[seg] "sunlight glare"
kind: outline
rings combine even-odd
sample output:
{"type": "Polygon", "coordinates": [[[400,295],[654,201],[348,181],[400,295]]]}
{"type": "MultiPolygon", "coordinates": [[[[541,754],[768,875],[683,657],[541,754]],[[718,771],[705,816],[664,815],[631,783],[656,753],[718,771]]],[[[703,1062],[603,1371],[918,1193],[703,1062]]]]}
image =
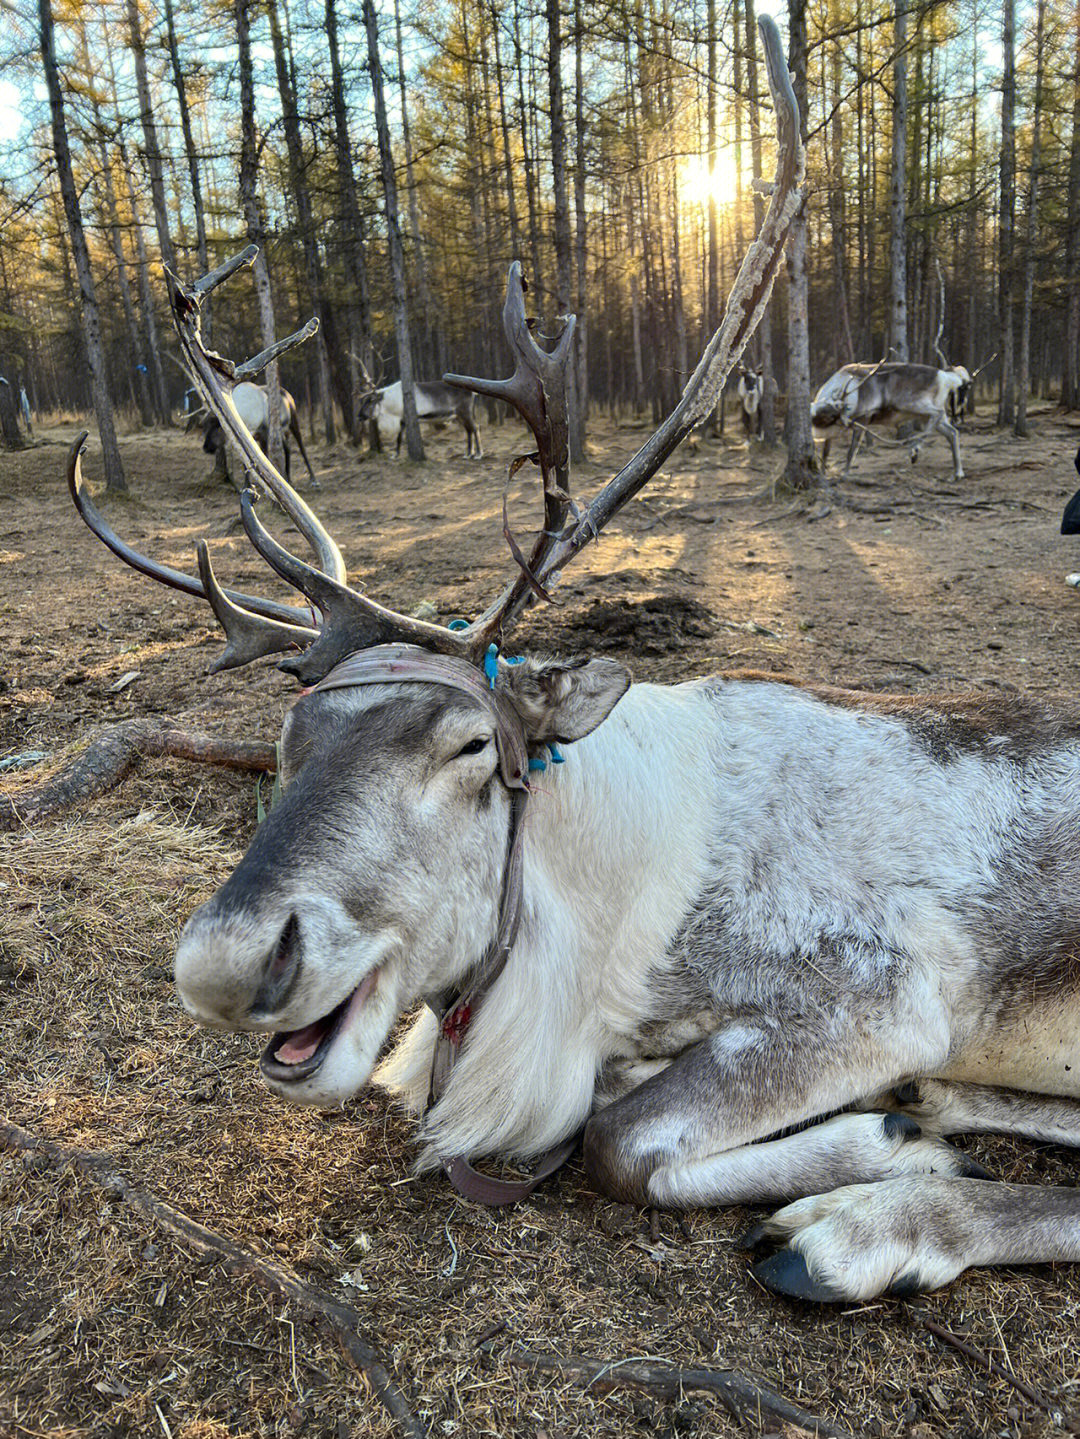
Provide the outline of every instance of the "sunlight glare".
{"type": "Polygon", "coordinates": [[[0,79],[0,141],[14,141],[18,135],[22,122],[19,93],[15,85],[6,79],[0,79]]]}
{"type": "Polygon", "coordinates": [[[715,168],[710,173],[706,156],[694,156],[683,163],[680,184],[681,193],[687,202],[706,208],[712,198],[718,205],[723,206],[733,203],[736,197],[737,183],[734,146],[717,149],[715,168]]]}

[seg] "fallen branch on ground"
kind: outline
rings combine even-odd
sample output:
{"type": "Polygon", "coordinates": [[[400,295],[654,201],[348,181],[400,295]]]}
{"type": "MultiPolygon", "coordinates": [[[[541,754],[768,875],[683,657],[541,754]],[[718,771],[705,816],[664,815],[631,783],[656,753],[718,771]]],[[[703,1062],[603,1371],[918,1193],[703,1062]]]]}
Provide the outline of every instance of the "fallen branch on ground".
{"type": "Polygon", "coordinates": [[[965,1339],[942,1326],[923,1312],[913,1309],[909,1311],[916,1322],[932,1334],[1009,1384],[1020,1394],[1048,1415],[1056,1426],[1071,1434],[1080,1436],[1080,1421],[1065,1412],[1062,1405],[1054,1403],[1047,1396],[1019,1377],[1008,1367],[1000,1363],[965,1339]]]}
{"type": "Polygon", "coordinates": [[[287,1298],[312,1317],[318,1327],[333,1338],[364,1377],[378,1401],[399,1424],[402,1433],[412,1439],[427,1439],[427,1435],[374,1348],[358,1334],[363,1319],[355,1309],[331,1297],[275,1262],[251,1253],[226,1237],[206,1228],[146,1189],[130,1184],[117,1170],[112,1156],[71,1149],[36,1135],[11,1122],[0,1120],[0,1146],[45,1160],[55,1169],[69,1165],[99,1184],[111,1199],[123,1201],[178,1239],[197,1254],[222,1264],[228,1272],[249,1278],[272,1293],[287,1298]]]}
{"type": "Polygon", "coordinates": [[[276,766],[275,746],[270,742],[232,740],[177,728],[172,720],[162,718],[138,718],[121,722],[99,735],[51,778],[16,795],[0,794],[0,832],[34,822],[96,798],[119,785],[144,757],[170,756],[242,771],[274,773],[276,766]]]}
{"type": "Polygon", "coordinates": [[[566,1358],[517,1348],[506,1353],[507,1361],[518,1367],[550,1371],[599,1393],[622,1387],[642,1389],[676,1401],[687,1391],[708,1392],[718,1397],[730,1414],[739,1421],[760,1420],[762,1415],[769,1415],[796,1425],[823,1439],[854,1439],[849,1432],[801,1409],[761,1383],[733,1370],[689,1369],[650,1359],[604,1361],[578,1356],[566,1358]]]}

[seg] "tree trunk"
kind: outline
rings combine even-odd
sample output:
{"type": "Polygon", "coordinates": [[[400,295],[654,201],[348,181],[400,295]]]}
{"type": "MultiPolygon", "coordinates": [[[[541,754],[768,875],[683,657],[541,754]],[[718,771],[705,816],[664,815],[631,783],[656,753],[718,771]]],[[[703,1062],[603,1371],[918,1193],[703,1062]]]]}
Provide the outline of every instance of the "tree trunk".
{"type": "MultiPolygon", "coordinates": [[[[412,243],[416,259],[416,276],[423,331],[422,342],[419,348],[422,370],[432,379],[440,377],[445,365],[445,345],[442,339],[428,275],[427,248],[420,221],[406,90],[400,9],[400,0],[394,0],[395,36],[409,220],[412,243]]],[[[502,97],[501,71],[499,85],[500,104],[502,97]]],[[[512,179],[508,175],[512,192],[512,179]]],[[[493,10],[493,25],[496,18],[493,10]]]]}
{"type": "MultiPolygon", "coordinates": [[[[708,171],[709,179],[707,207],[708,219],[708,261],[705,339],[706,345],[719,324],[721,304],[720,300],[718,203],[715,186],[712,182],[715,176],[717,160],[717,19],[716,0],[707,0],[707,53],[706,134],[708,171]]],[[[754,0],[747,0],[752,9],[754,0]]],[[[755,158],[755,174],[758,162],[755,158]]],[[[756,76],[752,82],[756,86],[756,76]]]]}
{"type": "MultiPolygon", "coordinates": [[[[787,459],[783,480],[794,490],[810,490],[822,487],[822,475],[816,455],[810,418],[810,381],[807,271],[806,266],[807,224],[804,201],[792,224],[787,247],[788,293],[788,335],[789,343],[787,423],[786,427],[787,459]]],[[[800,115],[800,127],[804,142],[807,128],[807,50],[805,0],[789,0],[789,66],[800,115]]]]}
{"type": "Polygon", "coordinates": [[[133,56],[147,169],[150,181],[152,201],[162,262],[175,274],[177,270],[175,253],[169,230],[163,178],[162,159],[158,141],[145,57],[145,49],[138,9],[138,0],[127,0],[129,43],[133,56]]]}
{"type": "Polygon", "coordinates": [[[1080,22],[1075,27],[1074,66],[1072,80],[1073,95],[1067,209],[1066,295],[1065,350],[1063,374],[1062,405],[1069,410],[1080,408],[1080,22]]]}
{"type": "Polygon", "coordinates": [[[999,311],[1001,330],[1000,344],[1001,360],[998,424],[1011,425],[1015,417],[1014,282],[1015,170],[1015,0],[1003,0],[1003,77],[1000,168],[999,259],[999,311]]]}
{"type": "Polygon", "coordinates": [[[585,102],[583,76],[584,24],[582,14],[582,0],[575,0],[575,246],[577,282],[575,345],[576,375],[575,391],[577,402],[576,433],[571,435],[571,449],[584,456],[589,393],[588,376],[588,311],[585,102]]]}
{"type": "Polygon", "coordinates": [[[17,397],[15,387],[7,378],[0,376],[0,440],[6,449],[15,450],[23,448],[24,442],[19,425],[17,397]]]}
{"type": "MultiPolygon", "coordinates": [[[[830,102],[832,106],[829,193],[829,207],[834,269],[835,322],[840,331],[843,361],[852,362],[856,359],[847,300],[848,272],[846,253],[847,237],[847,219],[845,201],[844,146],[840,42],[834,41],[831,47],[830,64],[832,87],[830,102]]],[[[834,19],[839,19],[834,10],[834,19]]]]}
{"type": "Polygon", "coordinates": [[[499,6],[496,0],[491,0],[489,8],[493,34],[497,91],[506,189],[512,258],[521,259],[521,248],[520,225],[514,179],[514,168],[510,143],[510,132],[507,116],[504,81],[499,40],[499,6]]]}
{"type": "MultiPolygon", "coordinates": [[[[761,178],[762,152],[756,31],[755,0],[745,0],[744,10],[746,43],[751,153],[754,179],[761,178]]],[[[763,443],[771,448],[776,444],[775,400],[777,388],[773,373],[772,346],[772,327],[773,307],[770,299],[758,328],[758,351],[762,376],[760,403],[763,443]]],[[[765,216],[765,200],[756,187],[753,193],[755,232],[760,231],[765,216]]]]}
{"type": "Polygon", "coordinates": [[[520,0],[515,0],[514,19],[514,32],[516,67],[518,87],[519,125],[529,221],[529,236],[532,271],[531,279],[538,302],[543,293],[543,277],[541,267],[540,231],[538,213],[537,184],[528,142],[529,128],[525,98],[525,88],[524,55],[520,30],[520,0]]]}
{"type": "Polygon", "coordinates": [[[1021,309],[1020,348],[1017,382],[1017,399],[1014,434],[1018,438],[1028,437],[1027,404],[1031,388],[1031,331],[1035,265],[1039,234],[1038,214],[1041,153],[1041,134],[1044,73],[1044,44],[1046,0],[1037,0],[1036,17],[1035,83],[1033,103],[1032,133],[1027,210],[1027,231],[1025,247],[1021,309]]]}
{"type": "Polygon", "coordinates": [[[899,361],[908,361],[908,340],[906,250],[906,154],[907,103],[906,84],[907,0],[894,0],[894,43],[895,57],[893,71],[891,190],[890,217],[890,311],[889,342],[892,358],[899,361]]]}
{"type": "MultiPolygon", "coordinates": [[[[326,29],[331,66],[331,96],[335,128],[335,156],[341,204],[347,275],[350,289],[349,302],[361,360],[369,372],[373,363],[373,353],[367,273],[363,241],[363,226],[358,203],[339,51],[336,0],[325,0],[326,29]]],[[[357,419],[355,387],[351,387],[346,413],[346,422],[351,437],[358,443],[364,428],[357,419]]]]}
{"type": "MultiPolygon", "coordinates": [[[[169,391],[164,372],[159,345],[147,250],[141,222],[131,161],[124,138],[124,118],[118,102],[114,101],[114,120],[112,132],[120,164],[132,217],[131,227],[134,237],[137,281],[152,399],[159,423],[166,426],[172,422],[169,391]]],[[[118,88],[115,61],[110,39],[110,31],[106,29],[106,53],[111,93],[115,98],[118,88]]]]}
{"type": "MultiPolygon", "coordinates": [[[[194,141],[186,83],[180,60],[175,24],[173,0],[164,0],[167,43],[173,80],[180,114],[196,229],[196,250],[201,272],[205,275],[210,268],[207,243],[203,197],[198,155],[194,141]]],[[[211,294],[203,298],[200,314],[202,335],[208,346],[212,335],[211,317],[211,294]]]]}
{"type": "Polygon", "coordinates": [[[382,69],[379,56],[377,22],[373,0],[363,0],[362,16],[366,31],[389,243],[395,333],[402,389],[405,435],[409,457],[415,461],[423,461],[425,456],[415,404],[404,257],[399,224],[396,182],[384,97],[382,69]]]}
{"type": "MultiPolygon", "coordinates": [[[[143,428],[153,427],[154,416],[149,383],[149,371],[135,313],[123,243],[112,167],[105,140],[103,135],[98,145],[102,167],[101,171],[109,222],[110,241],[117,268],[118,285],[130,351],[134,364],[136,398],[143,428]]],[[[96,101],[94,107],[97,124],[102,125],[96,101]]]]}
{"type": "MultiPolygon", "coordinates": [[[[562,75],[562,42],[559,0],[545,0],[548,34],[548,84],[550,104],[550,137],[554,206],[556,264],[556,313],[561,316],[572,312],[572,246],[566,172],[566,147],[562,75]]],[[[567,398],[570,417],[570,452],[572,464],[581,464],[584,459],[581,428],[572,366],[568,373],[567,398]]]]}
{"type": "Polygon", "coordinates": [[[320,320],[320,329],[313,342],[316,356],[317,403],[322,415],[326,444],[334,444],[335,433],[328,354],[322,269],[318,249],[310,195],[305,171],[296,96],[286,50],[277,0],[267,0],[267,12],[270,26],[289,164],[289,183],[296,209],[298,226],[304,257],[305,277],[311,305],[320,320]]]}
{"type": "MultiPolygon", "coordinates": [[[[241,149],[239,173],[239,192],[249,241],[259,247],[253,268],[264,348],[271,347],[277,338],[272,294],[265,250],[265,234],[257,199],[257,141],[248,8],[249,0],[235,0],[234,10],[237,34],[241,98],[241,149]]],[[[280,472],[284,473],[284,452],[281,425],[281,391],[277,361],[273,361],[265,367],[268,428],[267,452],[270,461],[280,472]]]]}
{"type": "Polygon", "coordinates": [[[50,0],[39,0],[40,43],[43,67],[50,105],[54,155],[70,241],[80,288],[82,331],[91,380],[91,390],[102,450],[107,492],[127,493],[127,485],[118,448],[101,334],[97,300],[72,166],[64,109],[63,97],[55,50],[54,24],[50,0]]]}

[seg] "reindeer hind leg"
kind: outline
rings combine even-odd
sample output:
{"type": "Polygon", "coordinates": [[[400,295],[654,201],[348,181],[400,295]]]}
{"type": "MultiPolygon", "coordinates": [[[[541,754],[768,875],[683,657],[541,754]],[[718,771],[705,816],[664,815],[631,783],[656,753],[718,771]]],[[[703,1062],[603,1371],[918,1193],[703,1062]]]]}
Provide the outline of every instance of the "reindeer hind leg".
{"type": "Polygon", "coordinates": [[[939,1079],[921,1079],[908,1082],[869,1101],[865,1108],[891,1110],[913,1118],[926,1132],[938,1135],[989,1133],[1012,1134],[1035,1140],[1080,1148],[1080,1099],[1038,1094],[1020,1090],[939,1079]]]}

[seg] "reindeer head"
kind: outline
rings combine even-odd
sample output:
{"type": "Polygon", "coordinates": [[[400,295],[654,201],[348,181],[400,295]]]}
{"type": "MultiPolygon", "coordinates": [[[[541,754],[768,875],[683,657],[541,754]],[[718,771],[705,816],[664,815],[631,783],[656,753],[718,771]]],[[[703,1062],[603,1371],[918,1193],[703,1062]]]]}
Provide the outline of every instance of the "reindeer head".
{"type": "Polygon", "coordinates": [[[502,320],[516,364],[513,377],[499,382],[446,375],[447,382],[504,400],[516,408],[533,431],[543,496],[543,523],[527,559],[506,531],[519,571],[481,616],[458,631],[393,613],[348,585],[340,550],[310,508],[268,461],[242,422],[230,395],[237,382],[307,336],[311,325],[241,367],[205,350],[198,312],[203,296],[255,256],[252,248],[189,288],[169,276],[171,308],[184,359],[218,423],[240,450],[254,486],[277,499],[313,551],[311,563],[290,553],[263,527],[250,490],[240,499],[243,525],[254,547],[309,603],[303,610],[223,589],[214,575],[205,541],[197,546],[199,578],[166,568],[130,550],[105,524],[84,491],[78,440],[68,465],[72,495],[85,520],[116,553],[145,574],[208,600],[227,635],[218,670],[287,651],[281,667],[308,685],[286,714],[281,745],[282,798],[260,826],[247,853],[225,885],[186,923],[176,950],[176,981],[185,1008],[204,1025],[272,1033],[261,1064],[268,1083],[292,1099],[324,1105],[362,1087],[396,1018],[422,994],[434,1004],[469,974],[506,962],[520,911],[522,815],[528,792],[528,759],[538,746],[579,741],[602,723],[629,685],[628,671],[611,659],[509,663],[498,654],[504,634],[529,604],[548,597],[561,572],[712,409],[768,301],[789,225],[798,207],[802,160],[797,111],[775,25],[765,17],[760,23],[779,124],[778,174],[763,229],[746,254],[722,321],[672,414],[582,512],[570,501],[566,391],[573,318],[551,350],[538,345],[526,314],[521,266],[511,265],[502,320]]]}

